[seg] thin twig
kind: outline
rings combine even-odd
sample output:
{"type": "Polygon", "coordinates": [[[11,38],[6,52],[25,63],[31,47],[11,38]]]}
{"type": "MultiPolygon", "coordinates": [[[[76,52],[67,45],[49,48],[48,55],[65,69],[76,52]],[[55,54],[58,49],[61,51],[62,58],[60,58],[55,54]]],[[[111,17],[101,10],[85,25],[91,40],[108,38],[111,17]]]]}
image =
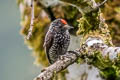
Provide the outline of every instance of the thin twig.
{"type": "Polygon", "coordinates": [[[95,7],[88,12],[90,12],[94,11],[98,9],[108,1],[106,0],[105,0],[102,2],[98,4],[93,0],[92,0],[93,2],[93,7],[95,7]]]}
{"type": "Polygon", "coordinates": [[[30,27],[28,32],[27,39],[29,40],[32,35],[32,31],[34,26],[34,0],[32,0],[31,3],[31,20],[30,27]]]}
{"type": "Polygon", "coordinates": [[[98,5],[97,7],[101,7],[103,5],[108,1],[106,0],[105,0],[99,4],[98,5]]]}

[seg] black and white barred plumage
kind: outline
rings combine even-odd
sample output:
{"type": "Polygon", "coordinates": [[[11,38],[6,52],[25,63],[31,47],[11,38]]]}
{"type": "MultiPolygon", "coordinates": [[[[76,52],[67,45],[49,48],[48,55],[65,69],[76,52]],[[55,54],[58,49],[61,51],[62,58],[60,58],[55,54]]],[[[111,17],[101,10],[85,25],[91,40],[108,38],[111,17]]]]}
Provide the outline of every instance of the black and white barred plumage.
{"type": "Polygon", "coordinates": [[[70,28],[70,27],[64,19],[59,19],[61,18],[54,20],[50,25],[49,29],[45,37],[44,46],[48,59],[51,64],[52,64],[57,60],[59,56],[65,54],[67,51],[70,41],[70,35],[68,31],[70,28]]]}

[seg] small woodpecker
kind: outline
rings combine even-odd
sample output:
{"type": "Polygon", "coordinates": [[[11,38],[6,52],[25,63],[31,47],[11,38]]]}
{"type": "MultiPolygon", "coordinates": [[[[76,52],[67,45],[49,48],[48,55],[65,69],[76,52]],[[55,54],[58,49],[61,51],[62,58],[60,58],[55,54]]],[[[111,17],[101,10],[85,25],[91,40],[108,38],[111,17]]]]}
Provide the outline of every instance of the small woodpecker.
{"type": "Polygon", "coordinates": [[[45,37],[44,45],[43,45],[45,49],[46,54],[50,64],[52,64],[57,61],[57,60],[60,55],[64,55],[67,51],[68,47],[70,43],[70,35],[68,31],[68,30],[72,28],[72,27],[68,25],[68,23],[63,19],[59,18],[55,20],[51,23],[47,33],[45,37]]]}

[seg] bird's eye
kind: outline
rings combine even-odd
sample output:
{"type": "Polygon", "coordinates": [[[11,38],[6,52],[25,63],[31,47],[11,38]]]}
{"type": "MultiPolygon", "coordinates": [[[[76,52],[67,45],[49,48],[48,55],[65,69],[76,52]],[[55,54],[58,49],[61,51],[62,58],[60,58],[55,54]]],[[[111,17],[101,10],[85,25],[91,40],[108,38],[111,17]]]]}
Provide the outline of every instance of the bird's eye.
{"type": "Polygon", "coordinates": [[[61,19],[61,21],[63,24],[67,24],[67,22],[63,19],[61,19]]]}

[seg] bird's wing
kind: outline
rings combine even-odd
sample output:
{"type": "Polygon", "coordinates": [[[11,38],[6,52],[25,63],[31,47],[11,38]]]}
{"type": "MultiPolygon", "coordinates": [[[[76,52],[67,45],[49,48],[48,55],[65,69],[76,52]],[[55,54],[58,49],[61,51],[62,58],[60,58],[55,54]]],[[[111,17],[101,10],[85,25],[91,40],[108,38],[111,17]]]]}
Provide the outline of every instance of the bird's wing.
{"type": "Polygon", "coordinates": [[[49,55],[49,50],[51,47],[53,43],[53,36],[52,32],[50,32],[48,31],[45,37],[45,39],[43,47],[45,48],[45,52],[47,55],[47,57],[50,63],[51,63],[51,61],[49,55]]]}

